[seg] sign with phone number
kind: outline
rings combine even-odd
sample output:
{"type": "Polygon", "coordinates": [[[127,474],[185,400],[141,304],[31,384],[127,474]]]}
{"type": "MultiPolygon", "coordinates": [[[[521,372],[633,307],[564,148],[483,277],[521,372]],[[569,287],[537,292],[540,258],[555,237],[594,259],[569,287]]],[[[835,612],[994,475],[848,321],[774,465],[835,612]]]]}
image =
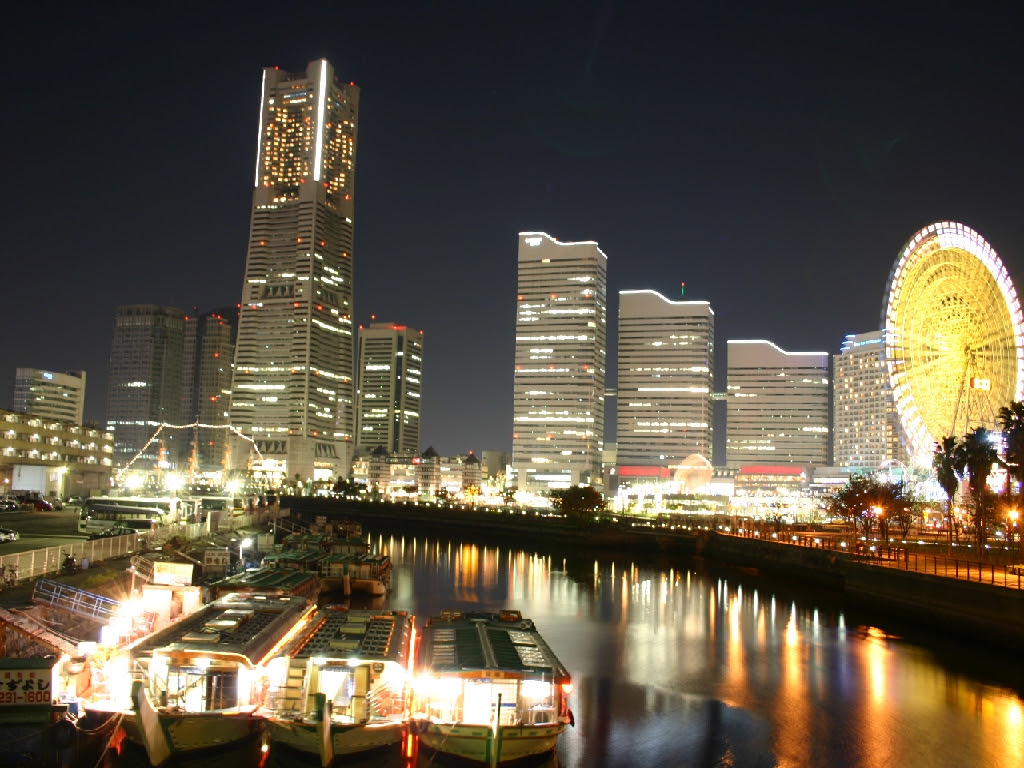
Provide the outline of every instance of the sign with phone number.
{"type": "Polygon", "coordinates": [[[49,691],[21,691],[20,689],[15,691],[0,690],[0,705],[48,704],[50,703],[50,696],[49,691]]]}
{"type": "Polygon", "coordinates": [[[51,700],[51,670],[45,669],[37,670],[13,670],[0,673],[0,706],[34,704],[49,704],[51,700]]]}

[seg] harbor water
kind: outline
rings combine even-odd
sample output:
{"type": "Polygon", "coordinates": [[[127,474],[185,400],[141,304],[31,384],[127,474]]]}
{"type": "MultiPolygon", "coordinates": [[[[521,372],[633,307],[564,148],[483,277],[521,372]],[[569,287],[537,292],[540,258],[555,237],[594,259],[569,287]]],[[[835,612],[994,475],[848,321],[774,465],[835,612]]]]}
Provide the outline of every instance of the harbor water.
{"type": "MultiPolygon", "coordinates": [[[[532,620],[573,677],[575,726],[562,735],[557,752],[541,764],[563,768],[694,767],[760,768],[917,766],[939,768],[1024,766],[1024,677],[1019,660],[993,649],[985,638],[955,640],[846,611],[834,595],[736,570],[710,570],[698,561],[634,564],[624,552],[621,560],[526,551],[443,540],[371,536],[373,548],[392,555],[392,594],[373,603],[352,606],[410,610],[421,622],[444,609],[483,610],[514,608],[532,620]]],[[[302,766],[295,754],[278,754],[255,745],[180,763],[189,766],[302,766]]],[[[335,765],[416,768],[444,764],[435,756],[417,755],[412,744],[392,752],[336,761],[335,765]]],[[[103,761],[110,768],[139,768],[146,765],[145,753],[124,742],[103,761]]]]}

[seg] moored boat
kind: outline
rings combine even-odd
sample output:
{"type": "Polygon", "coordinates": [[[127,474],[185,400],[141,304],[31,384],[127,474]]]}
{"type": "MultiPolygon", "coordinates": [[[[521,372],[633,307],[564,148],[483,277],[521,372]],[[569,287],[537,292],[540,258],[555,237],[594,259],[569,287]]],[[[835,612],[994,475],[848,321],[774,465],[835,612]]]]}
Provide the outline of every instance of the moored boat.
{"type": "Polygon", "coordinates": [[[77,765],[96,765],[109,745],[115,741],[121,718],[120,712],[89,708],[87,700],[77,693],[90,693],[90,674],[88,658],[61,656],[22,658],[0,658],[0,764],[6,767],[31,766],[38,768],[73,768],[77,765]]]}
{"type": "Polygon", "coordinates": [[[346,755],[395,744],[401,740],[407,720],[406,689],[414,624],[412,617],[401,611],[380,612],[344,609],[337,605],[320,609],[267,666],[268,695],[260,714],[267,718],[270,740],[275,748],[283,745],[318,758],[324,767],[337,755],[346,755]]]}
{"type": "Polygon", "coordinates": [[[566,725],[574,722],[566,700],[572,689],[570,676],[530,620],[522,617],[519,611],[505,610],[495,613],[467,613],[449,610],[429,619],[419,642],[412,690],[410,730],[418,735],[421,746],[473,762],[496,766],[551,752],[566,725]]]}
{"type": "Polygon", "coordinates": [[[255,594],[247,595],[229,594],[134,645],[130,655],[145,679],[135,682],[132,691],[133,715],[124,718],[128,737],[144,746],[152,766],[160,766],[172,757],[237,744],[262,734],[265,721],[255,712],[262,700],[264,665],[298,632],[315,609],[304,597],[255,594]]]}

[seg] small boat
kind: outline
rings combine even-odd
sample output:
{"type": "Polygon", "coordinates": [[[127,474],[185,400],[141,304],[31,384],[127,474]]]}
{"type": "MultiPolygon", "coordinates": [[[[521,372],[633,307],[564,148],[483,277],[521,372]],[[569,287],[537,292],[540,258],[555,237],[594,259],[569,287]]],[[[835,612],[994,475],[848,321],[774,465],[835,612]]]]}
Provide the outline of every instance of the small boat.
{"type": "Polygon", "coordinates": [[[302,627],[316,608],[303,596],[229,594],[135,644],[130,650],[133,663],[145,678],[134,682],[131,695],[133,713],[123,721],[129,739],[144,745],[151,765],[160,767],[172,757],[241,744],[262,734],[266,725],[256,711],[262,701],[264,666],[302,627]]]}
{"type": "Polygon", "coordinates": [[[299,570],[262,568],[233,575],[215,582],[209,586],[211,595],[215,598],[231,593],[246,594],[264,594],[304,596],[315,600],[321,589],[320,579],[313,573],[299,570]]]}
{"type": "Polygon", "coordinates": [[[333,591],[339,591],[345,595],[363,595],[378,597],[386,595],[390,588],[390,577],[392,565],[389,555],[361,554],[336,554],[327,556],[319,561],[319,576],[324,586],[333,591]]]}
{"type": "Polygon", "coordinates": [[[319,610],[267,666],[268,686],[266,703],[259,712],[267,719],[270,740],[274,749],[282,745],[319,758],[321,766],[327,766],[336,755],[347,755],[396,744],[402,739],[407,722],[406,684],[411,664],[410,650],[415,620],[403,611],[378,612],[330,606],[319,610]]]}
{"type": "Polygon", "coordinates": [[[121,712],[93,709],[78,692],[90,693],[89,659],[65,655],[27,658],[0,657],[0,766],[37,766],[41,768],[72,768],[76,766],[98,764],[104,752],[115,740],[121,719],[121,712]]]}
{"type": "Polygon", "coordinates": [[[461,611],[444,611],[426,622],[417,653],[412,691],[410,731],[418,735],[421,747],[492,767],[551,752],[566,725],[574,722],[567,700],[572,687],[569,674],[540,635],[533,622],[514,610],[503,610],[497,613],[465,613],[461,611]]]}

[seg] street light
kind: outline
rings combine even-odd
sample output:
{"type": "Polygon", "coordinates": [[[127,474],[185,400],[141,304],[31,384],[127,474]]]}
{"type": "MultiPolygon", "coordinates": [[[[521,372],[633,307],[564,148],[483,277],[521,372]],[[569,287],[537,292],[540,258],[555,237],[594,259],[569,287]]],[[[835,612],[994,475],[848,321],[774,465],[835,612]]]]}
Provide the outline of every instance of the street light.
{"type": "Polygon", "coordinates": [[[244,565],[243,554],[243,550],[251,547],[253,543],[252,538],[245,538],[239,541],[239,559],[241,572],[245,570],[244,565]]]}

